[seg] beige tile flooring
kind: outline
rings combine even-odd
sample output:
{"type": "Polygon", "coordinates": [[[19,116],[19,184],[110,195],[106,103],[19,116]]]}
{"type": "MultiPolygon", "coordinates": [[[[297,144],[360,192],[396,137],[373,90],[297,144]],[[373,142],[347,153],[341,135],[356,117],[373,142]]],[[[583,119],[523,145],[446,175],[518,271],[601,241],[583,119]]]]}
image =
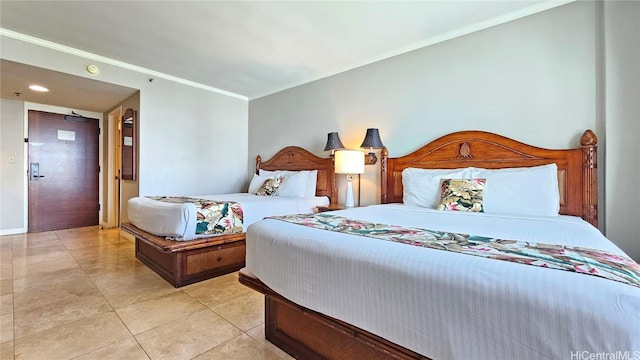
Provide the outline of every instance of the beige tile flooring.
{"type": "Polygon", "coordinates": [[[264,339],[264,308],[262,295],[238,283],[237,272],[176,289],[134,258],[134,241],[120,235],[118,229],[100,230],[97,226],[40,233],[0,236],[0,279],[1,359],[199,359],[292,359],[288,355],[264,339]]]}

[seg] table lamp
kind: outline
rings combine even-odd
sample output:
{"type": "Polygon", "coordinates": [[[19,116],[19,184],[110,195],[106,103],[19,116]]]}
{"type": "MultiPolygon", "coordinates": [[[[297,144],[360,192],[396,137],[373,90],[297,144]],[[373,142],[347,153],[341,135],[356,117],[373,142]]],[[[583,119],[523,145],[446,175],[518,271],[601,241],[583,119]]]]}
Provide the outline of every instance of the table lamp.
{"type": "Polygon", "coordinates": [[[374,153],[372,149],[380,149],[384,147],[381,140],[378,129],[376,128],[368,128],[365,137],[360,147],[363,148],[369,148],[370,150],[365,160],[367,165],[374,164],[377,162],[377,158],[374,153]]]}
{"type": "Polygon", "coordinates": [[[345,201],[345,207],[353,207],[354,203],[353,190],[352,186],[353,174],[360,174],[364,173],[364,155],[362,151],[356,150],[337,150],[335,153],[335,170],[336,174],[347,174],[347,189],[345,201]]]}
{"type": "Polygon", "coordinates": [[[343,149],[345,148],[341,141],[339,137],[338,132],[330,132],[332,133],[328,133],[327,140],[327,142],[325,146],[324,151],[329,151],[330,149],[332,154],[335,152],[333,151],[339,149],[343,149]]]}

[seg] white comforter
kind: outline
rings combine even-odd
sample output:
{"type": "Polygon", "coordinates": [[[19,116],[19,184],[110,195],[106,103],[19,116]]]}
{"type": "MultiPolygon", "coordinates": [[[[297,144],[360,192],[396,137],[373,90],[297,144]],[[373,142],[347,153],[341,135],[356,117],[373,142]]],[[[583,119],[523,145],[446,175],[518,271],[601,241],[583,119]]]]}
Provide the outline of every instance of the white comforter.
{"type": "MultiPolygon", "coordinates": [[[[625,353],[640,359],[640,288],[598,277],[419,247],[358,236],[325,231],[269,219],[252,224],[247,231],[247,270],[272,289],[297,304],[352,324],[433,359],[581,359],[592,354],[625,353]]],[[[625,254],[591,225],[576,217],[518,217],[456,212],[441,212],[395,204],[341,210],[335,214],[368,221],[487,236],[595,248],[619,254],[625,254]]]]}
{"type": "MultiPolygon", "coordinates": [[[[191,203],[177,204],[153,200],[146,197],[136,197],[128,200],[128,213],[129,221],[138,228],[155,235],[167,237],[177,240],[190,240],[200,237],[206,237],[212,235],[196,235],[197,213],[195,205],[191,203]]],[[[189,196],[195,198],[222,201],[234,201],[239,203],[243,210],[243,232],[251,224],[268,216],[307,213],[312,213],[315,207],[329,205],[328,197],[295,198],[295,197],[262,196],[246,193],[227,194],[196,196],[189,196]]]]}

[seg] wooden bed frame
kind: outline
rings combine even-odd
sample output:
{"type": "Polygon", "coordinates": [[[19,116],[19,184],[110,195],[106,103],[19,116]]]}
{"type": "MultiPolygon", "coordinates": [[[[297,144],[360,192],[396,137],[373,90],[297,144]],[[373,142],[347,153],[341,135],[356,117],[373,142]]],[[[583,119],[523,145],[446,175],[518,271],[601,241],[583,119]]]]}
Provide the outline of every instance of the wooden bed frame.
{"type": "Polygon", "coordinates": [[[581,148],[558,150],[547,149],[531,146],[496,134],[480,131],[464,131],[450,134],[437,139],[412,153],[398,158],[389,158],[387,148],[383,149],[382,156],[381,203],[403,203],[402,170],[408,167],[449,169],[453,168],[478,167],[493,169],[517,167],[528,167],[556,163],[558,167],[558,178],[560,197],[560,214],[578,216],[598,227],[597,196],[597,167],[596,148],[597,138],[591,130],[586,130],[580,140],[581,148]]]}
{"type": "MultiPolygon", "coordinates": [[[[479,131],[465,131],[449,134],[435,140],[412,153],[398,158],[389,158],[387,149],[382,149],[381,172],[382,179],[381,203],[402,203],[402,190],[401,171],[407,167],[422,168],[462,168],[471,166],[491,169],[533,166],[556,163],[558,168],[561,214],[580,216],[596,227],[598,223],[597,204],[597,137],[588,129],[580,139],[581,147],[567,150],[553,150],[534,147],[496,134],[479,131]]],[[[291,302],[271,289],[251,274],[240,271],[239,278],[240,283],[265,294],[265,338],[296,358],[307,359],[428,359],[423,356],[344,322],[313,311],[291,302]]]]}
{"type": "MultiPolygon", "coordinates": [[[[175,287],[179,287],[238,270],[245,266],[245,233],[240,233],[216,236],[187,241],[175,241],[151,234],[136,227],[130,223],[122,223],[121,228],[135,236],[135,257],[175,287]]],[[[334,170],[334,157],[320,158],[300,147],[292,146],[282,149],[267,161],[263,161],[259,154],[256,159],[255,171],[257,175],[260,169],[269,170],[289,170],[293,171],[308,170],[318,170],[316,189],[316,196],[326,196],[330,198],[331,205],[337,203],[337,191],[334,170]]]]}

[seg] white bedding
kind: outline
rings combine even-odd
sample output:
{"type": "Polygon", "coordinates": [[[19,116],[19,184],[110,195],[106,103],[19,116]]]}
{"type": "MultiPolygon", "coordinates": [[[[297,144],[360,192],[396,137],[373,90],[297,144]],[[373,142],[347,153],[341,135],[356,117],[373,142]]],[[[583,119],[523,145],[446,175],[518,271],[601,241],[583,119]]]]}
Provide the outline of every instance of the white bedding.
{"type": "MultiPolygon", "coordinates": [[[[146,197],[136,197],[128,200],[128,216],[131,223],[141,229],[157,236],[162,236],[178,240],[190,240],[200,237],[206,237],[212,235],[196,235],[196,206],[190,203],[176,204],[153,200],[146,197]]],[[[234,201],[239,203],[243,210],[243,231],[246,231],[249,225],[268,216],[282,215],[302,213],[312,213],[316,206],[325,206],[329,204],[329,199],[325,197],[297,198],[291,197],[270,197],[244,193],[211,195],[199,196],[189,196],[195,198],[222,201],[234,201]]]]}
{"type": "MultiPolygon", "coordinates": [[[[246,269],[272,289],[297,304],[347,322],[433,359],[577,359],[584,355],[623,352],[640,359],[640,288],[593,276],[413,246],[359,236],[330,232],[270,219],[251,224],[247,232],[246,269]]],[[[368,221],[487,236],[595,248],[619,254],[625,254],[592,226],[579,218],[567,216],[547,217],[523,217],[456,212],[443,212],[395,204],[389,204],[336,211],[335,214],[368,221]]]]}

